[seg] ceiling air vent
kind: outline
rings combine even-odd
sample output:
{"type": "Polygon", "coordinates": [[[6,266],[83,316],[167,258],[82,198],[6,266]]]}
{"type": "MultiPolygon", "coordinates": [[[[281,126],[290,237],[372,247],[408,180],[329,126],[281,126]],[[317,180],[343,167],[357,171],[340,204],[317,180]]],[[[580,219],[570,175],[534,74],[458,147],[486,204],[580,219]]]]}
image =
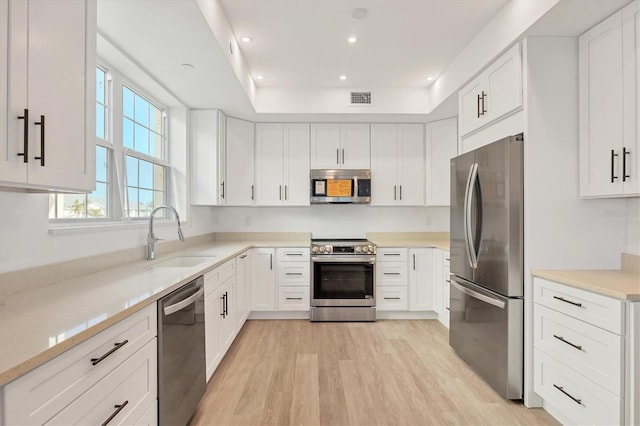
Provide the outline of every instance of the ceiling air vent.
{"type": "Polygon", "coordinates": [[[372,97],[371,92],[350,92],[350,101],[349,105],[354,106],[367,106],[372,105],[372,97]]]}

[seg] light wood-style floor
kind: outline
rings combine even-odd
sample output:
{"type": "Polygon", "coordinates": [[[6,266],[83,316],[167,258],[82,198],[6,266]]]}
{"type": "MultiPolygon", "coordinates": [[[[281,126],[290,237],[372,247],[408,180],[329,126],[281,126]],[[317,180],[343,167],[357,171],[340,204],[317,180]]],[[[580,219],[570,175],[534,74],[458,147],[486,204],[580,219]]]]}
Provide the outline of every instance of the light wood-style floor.
{"type": "Polygon", "coordinates": [[[468,366],[456,356],[448,344],[447,330],[435,320],[386,320],[373,323],[313,323],[301,320],[248,321],[209,382],[207,391],[192,421],[193,425],[375,425],[515,424],[559,424],[542,409],[527,409],[522,404],[505,401],[472,372],[468,366]]]}

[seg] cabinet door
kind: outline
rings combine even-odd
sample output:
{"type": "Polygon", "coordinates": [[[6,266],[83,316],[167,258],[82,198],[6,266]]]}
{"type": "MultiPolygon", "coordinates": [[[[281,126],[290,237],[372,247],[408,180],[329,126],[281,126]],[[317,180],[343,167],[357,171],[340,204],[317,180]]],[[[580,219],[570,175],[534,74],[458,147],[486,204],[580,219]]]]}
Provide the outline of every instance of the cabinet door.
{"type": "Polygon", "coordinates": [[[580,191],[582,196],[596,196],[621,194],[623,190],[621,163],[623,140],[623,62],[621,14],[617,13],[581,36],[579,42],[580,151],[581,186],[580,191]]]}
{"type": "Polygon", "coordinates": [[[396,205],[398,198],[397,169],[397,125],[393,124],[380,124],[376,123],[371,125],[371,177],[372,205],[383,206],[396,205]]]}
{"type": "Polygon", "coordinates": [[[398,187],[398,205],[413,206],[425,206],[425,151],[424,128],[423,124],[397,124],[397,165],[398,187]]]}
{"type": "MultiPolygon", "coordinates": [[[[9,16],[9,1],[0,1],[0,136],[0,181],[26,182],[27,176],[27,169],[22,159],[16,154],[23,152],[22,121],[12,115],[15,108],[11,109],[11,116],[8,116],[9,108],[14,102],[9,98],[9,94],[21,89],[26,91],[26,64],[21,64],[25,67],[17,77],[18,81],[23,80],[22,88],[13,81],[10,89],[8,85],[9,73],[9,62],[8,62],[10,21],[9,16]],[[9,127],[11,131],[8,135],[9,127]]],[[[21,37],[16,34],[14,29],[12,36],[13,38],[11,46],[15,46],[18,41],[26,43],[26,36],[21,37]]],[[[26,2],[16,3],[12,8],[27,8],[26,2]]],[[[24,22],[24,31],[26,31],[26,22],[24,22]]],[[[26,52],[26,45],[21,46],[26,52]]]]}
{"type": "Polygon", "coordinates": [[[88,191],[95,189],[95,78],[96,2],[76,0],[29,0],[28,71],[28,98],[27,103],[29,110],[29,162],[28,179],[30,185],[57,188],[71,188],[88,191]],[[35,158],[44,156],[44,165],[35,158]],[[42,121],[41,116],[46,117],[42,125],[34,125],[42,121]]]}
{"type": "Polygon", "coordinates": [[[236,321],[235,286],[235,276],[230,278],[222,285],[217,293],[218,297],[218,301],[221,305],[221,313],[219,321],[219,345],[223,356],[234,340],[237,327],[236,321]]]}
{"type": "Polygon", "coordinates": [[[283,188],[284,184],[283,175],[284,162],[283,139],[283,125],[271,123],[258,123],[256,126],[256,189],[257,205],[281,205],[284,201],[284,193],[283,188]]]}
{"type": "Polygon", "coordinates": [[[311,165],[311,169],[337,169],[341,168],[340,144],[341,130],[339,124],[311,124],[310,128],[311,134],[311,156],[310,161],[311,165]]]}
{"type": "Polygon", "coordinates": [[[640,195],[640,132],[638,123],[640,112],[638,105],[640,101],[640,1],[635,1],[623,9],[623,53],[624,119],[623,140],[626,151],[630,151],[624,159],[627,178],[623,177],[624,195],[640,195]]]}
{"type": "Polygon", "coordinates": [[[370,125],[367,123],[355,123],[353,124],[341,124],[341,149],[340,156],[341,168],[346,169],[370,169],[370,125]]]}
{"type": "Polygon", "coordinates": [[[447,327],[449,327],[450,311],[450,270],[448,266],[443,266],[443,276],[444,280],[443,295],[443,304],[444,308],[441,322],[447,327]]]}
{"type": "Polygon", "coordinates": [[[219,191],[218,181],[219,171],[218,163],[220,146],[224,139],[219,139],[220,130],[219,111],[215,110],[195,110],[190,113],[191,125],[191,204],[196,205],[218,205],[219,191]]]}
{"type": "Polygon", "coordinates": [[[486,90],[483,84],[484,79],[480,76],[464,87],[459,93],[459,131],[460,135],[464,135],[478,128],[486,121],[481,110],[481,93],[486,90]]]}
{"type": "Polygon", "coordinates": [[[452,118],[426,124],[426,206],[450,206],[450,160],[457,155],[457,122],[456,118],[452,118]]]}
{"type": "Polygon", "coordinates": [[[310,205],[310,129],[308,124],[284,124],[284,179],[285,185],[284,204],[291,206],[305,206],[310,205]]]}
{"type": "Polygon", "coordinates": [[[205,311],[205,346],[206,372],[207,382],[209,380],[222,357],[219,341],[219,324],[221,316],[221,304],[219,299],[218,292],[208,289],[215,284],[212,280],[212,275],[205,274],[205,303],[204,307],[205,311]]]}
{"type": "Polygon", "coordinates": [[[438,319],[442,322],[441,318],[443,317],[445,309],[444,308],[444,283],[445,285],[443,262],[443,250],[435,250],[434,253],[434,310],[438,315],[438,319]]]}
{"type": "Polygon", "coordinates": [[[518,43],[497,60],[485,71],[486,79],[486,93],[482,106],[484,106],[487,122],[495,120],[516,109],[522,106],[522,68],[521,61],[520,44],[518,43]]]}
{"type": "Polygon", "coordinates": [[[261,248],[257,249],[252,249],[251,258],[251,267],[252,271],[251,280],[251,293],[252,311],[271,311],[275,310],[276,278],[276,273],[274,265],[275,259],[275,250],[270,248],[261,248]]]}
{"type": "Polygon", "coordinates": [[[435,280],[436,276],[435,271],[436,267],[435,256],[436,249],[428,248],[422,249],[413,249],[409,251],[410,259],[409,287],[410,293],[410,310],[415,311],[432,311],[435,307],[435,290],[436,284],[435,280]]]}
{"type": "Polygon", "coordinates": [[[254,204],[253,196],[255,191],[254,182],[254,166],[255,162],[254,139],[254,124],[250,122],[234,118],[227,117],[226,122],[226,177],[224,189],[225,204],[229,206],[241,206],[254,204]]]}
{"type": "Polygon", "coordinates": [[[234,303],[235,301],[236,325],[236,329],[239,330],[243,326],[248,314],[248,296],[246,285],[247,281],[246,276],[246,272],[248,253],[245,252],[235,258],[236,266],[236,281],[234,303]]]}

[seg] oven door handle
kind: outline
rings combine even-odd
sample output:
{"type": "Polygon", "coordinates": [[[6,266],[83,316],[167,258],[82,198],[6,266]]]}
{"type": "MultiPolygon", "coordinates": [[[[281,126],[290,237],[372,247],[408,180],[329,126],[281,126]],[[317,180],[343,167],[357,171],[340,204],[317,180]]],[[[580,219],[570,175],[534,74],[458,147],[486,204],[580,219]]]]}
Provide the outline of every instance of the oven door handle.
{"type": "Polygon", "coordinates": [[[362,263],[375,264],[375,256],[359,257],[361,256],[350,256],[331,255],[327,256],[312,256],[310,261],[317,263],[362,263]]]}

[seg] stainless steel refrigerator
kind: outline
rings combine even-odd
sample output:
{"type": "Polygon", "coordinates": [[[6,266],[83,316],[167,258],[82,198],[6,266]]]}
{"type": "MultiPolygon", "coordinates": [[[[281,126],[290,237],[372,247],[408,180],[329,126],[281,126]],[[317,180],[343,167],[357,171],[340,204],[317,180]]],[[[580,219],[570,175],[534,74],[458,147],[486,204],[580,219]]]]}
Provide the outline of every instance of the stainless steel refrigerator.
{"type": "Polygon", "coordinates": [[[503,139],[451,159],[450,262],[451,279],[449,344],[458,355],[463,359],[501,395],[509,399],[523,399],[523,321],[524,299],[523,246],[523,137],[521,134],[503,139]]]}

